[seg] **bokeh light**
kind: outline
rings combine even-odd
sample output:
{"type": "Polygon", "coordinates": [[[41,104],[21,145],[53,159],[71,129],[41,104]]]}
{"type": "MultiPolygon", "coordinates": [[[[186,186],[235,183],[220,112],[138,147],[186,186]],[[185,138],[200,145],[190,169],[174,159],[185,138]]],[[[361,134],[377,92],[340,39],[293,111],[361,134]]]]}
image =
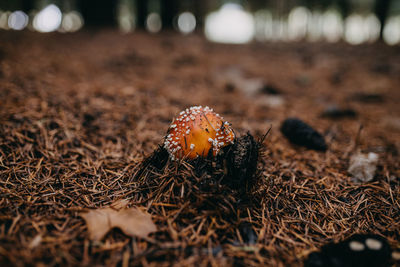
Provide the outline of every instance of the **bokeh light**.
{"type": "Polygon", "coordinates": [[[312,42],[321,40],[323,36],[323,21],[324,21],[323,17],[323,13],[317,10],[313,11],[308,22],[308,32],[307,39],[312,42]]]}
{"type": "Polygon", "coordinates": [[[29,21],[29,18],[27,14],[26,14],[22,11],[16,11],[12,13],[11,13],[9,17],[8,18],[8,25],[10,29],[17,30],[23,30],[27,25],[29,21]]]}
{"type": "Polygon", "coordinates": [[[271,24],[272,20],[272,15],[270,11],[266,9],[262,9],[255,12],[254,16],[255,30],[255,39],[259,41],[264,41],[268,40],[269,33],[267,29],[270,24],[271,24]]]}
{"type": "Polygon", "coordinates": [[[288,20],[288,36],[289,40],[297,41],[302,39],[306,37],[307,31],[307,27],[311,14],[309,10],[307,8],[303,7],[296,7],[289,13],[288,20]]]}
{"type": "Polygon", "coordinates": [[[117,9],[117,17],[119,28],[122,32],[126,33],[134,31],[136,27],[136,17],[135,17],[133,8],[131,4],[133,2],[125,1],[121,1],[118,6],[117,9]]]}
{"type": "Polygon", "coordinates": [[[66,32],[73,32],[77,31],[83,27],[83,19],[80,13],[76,11],[72,11],[64,14],[62,19],[61,28],[66,32]]]}
{"type": "Polygon", "coordinates": [[[345,32],[344,36],[346,41],[351,44],[353,45],[357,45],[362,43],[366,40],[363,29],[363,21],[364,23],[362,16],[358,14],[352,14],[346,19],[345,24],[345,32]]]}
{"type": "Polygon", "coordinates": [[[60,10],[56,5],[52,4],[50,4],[43,9],[34,17],[33,24],[34,29],[40,32],[50,32],[55,31],[60,27],[62,20],[62,14],[60,10]]]}
{"type": "Polygon", "coordinates": [[[343,21],[339,12],[335,10],[332,9],[327,11],[323,14],[322,25],[322,32],[324,37],[326,41],[331,42],[336,42],[340,40],[342,38],[343,34],[343,21]]]}
{"type": "MultiPolygon", "coordinates": [[[[225,3],[217,10],[207,14],[207,9],[200,12],[191,4],[186,4],[175,10],[164,7],[159,0],[146,1],[145,5],[140,5],[137,0],[117,0],[115,4],[114,15],[121,32],[126,33],[133,32],[137,27],[146,29],[149,33],[157,33],[164,29],[171,29],[171,19],[174,29],[184,34],[189,34],[202,26],[206,38],[213,42],[240,44],[247,43],[254,39],[258,41],[283,42],[303,41],[316,42],[337,42],[342,40],[352,45],[357,45],[380,41],[381,30],[383,34],[383,41],[390,45],[400,44],[400,5],[392,5],[388,12],[390,16],[385,19],[385,25],[381,25],[380,19],[375,15],[376,9],[371,0],[366,0],[364,5],[349,6],[350,15],[342,14],[339,4],[331,4],[319,6],[300,1],[280,6],[268,5],[261,6],[252,13],[245,10],[243,2],[233,0],[221,1],[225,3]],[[172,10],[171,14],[165,15],[172,10]]],[[[27,15],[23,10],[22,3],[9,6],[16,8],[12,10],[0,10],[0,29],[9,30],[21,30],[26,29],[45,33],[55,31],[66,33],[79,31],[85,25],[84,16],[87,20],[86,24],[93,25],[92,19],[87,14],[90,10],[82,9],[78,2],[69,0],[61,1],[48,0],[50,1],[35,1],[27,15]],[[39,6],[43,7],[43,3],[47,3],[43,9],[34,9],[39,6]],[[62,5],[63,13],[61,10],[58,4],[62,5]]],[[[252,7],[250,0],[248,7],[252,7]]]]}
{"type": "Polygon", "coordinates": [[[162,23],[160,15],[157,13],[153,12],[148,15],[146,21],[146,28],[149,32],[154,33],[155,33],[159,32],[162,28],[162,23]]]}
{"type": "Polygon", "coordinates": [[[383,35],[384,40],[387,44],[392,45],[399,44],[400,42],[400,15],[396,15],[398,16],[389,17],[389,18],[386,23],[384,28],[383,35]]]}
{"type": "Polygon", "coordinates": [[[255,25],[253,17],[250,13],[244,11],[241,5],[231,3],[227,3],[222,6],[220,10],[211,13],[206,17],[205,24],[205,34],[208,39],[215,42],[228,43],[234,43],[238,44],[242,43],[246,43],[252,40],[254,36],[255,29],[255,25]]]}
{"type": "Polygon", "coordinates": [[[12,12],[6,11],[4,12],[0,12],[0,29],[3,29],[8,30],[9,28],[8,23],[8,19],[11,13],[12,12]]]}
{"type": "Polygon", "coordinates": [[[366,41],[371,42],[375,42],[379,37],[381,26],[381,25],[378,19],[373,13],[369,14],[364,18],[364,26],[363,24],[365,36],[366,41]]]}
{"type": "Polygon", "coordinates": [[[344,37],[347,42],[353,45],[357,45],[361,44],[365,42],[371,42],[376,41],[379,37],[380,30],[381,26],[379,21],[374,14],[369,14],[365,16],[358,14],[352,14],[346,19],[345,24],[345,32],[344,37]]]}
{"type": "Polygon", "coordinates": [[[178,20],[177,22],[179,31],[185,34],[186,34],[190,33],[194,31],[196,27],[196,19],[194,15],[190,12],[183,12],[178,16],[178,20]]]}

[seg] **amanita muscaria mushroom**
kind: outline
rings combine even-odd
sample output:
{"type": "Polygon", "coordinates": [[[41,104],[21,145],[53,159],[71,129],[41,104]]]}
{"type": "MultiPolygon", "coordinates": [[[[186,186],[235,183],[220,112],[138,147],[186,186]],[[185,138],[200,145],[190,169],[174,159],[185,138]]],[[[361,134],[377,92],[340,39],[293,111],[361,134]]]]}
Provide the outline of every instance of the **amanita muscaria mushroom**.
{"type": "Polygon", "coordinates": [[[212,149],[213,156],[217,155],[221,148],[234,143],[235,135],[229,123],[223,120],[221,116],[208,107],[194,106],[180,112],[179,116],[173,120],[168,130],[168,134],[165,139],[164,144],[165,149],[169,152],[170,157],[174,160],[186,158],[187,159],[194,159],[197,157],[207,157],[212,149]]]}

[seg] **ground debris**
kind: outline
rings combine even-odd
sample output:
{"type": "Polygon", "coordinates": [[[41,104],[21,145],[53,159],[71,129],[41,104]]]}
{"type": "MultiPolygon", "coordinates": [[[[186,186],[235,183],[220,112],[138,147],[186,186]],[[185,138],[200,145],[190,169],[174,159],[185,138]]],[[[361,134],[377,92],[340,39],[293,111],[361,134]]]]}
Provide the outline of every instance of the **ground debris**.
{"type": "Polygon", "coordinates": [[[327,146],[324,137],[310,126],[304,122],[299,119],[295,118],[287,118],[282,124],[281,128],[281,132],[294,144],[307,147],[308,148],[321,151],[327,151],[327,146]]]}
{"type": "Polygon", "coordinates": [[[90,239],[94,241],[100,241],[113,227],[119,228],[126,234],[133,237],[140,237],[145,238],[151,233],[157,230],[156,226],[151,219],[151,215],[145,213],[137,208],[125,208],[118,210],[109,207],[105,208],[102,208],[91,210],[86,213],[80,214],[85,220],[88,228],[90,239]]]}
{"type": "Polygon", "coordinates": [[[325,118],[336,119],[349,118],[353,118],[357,117],[357,113],[354,109],[348,108],[340,108],[335,105],[332,105],[327,108],[322,112],[321,116],[325,118]]]}
{"type": "Polygon", "coordinates": [[[371,181],[374,177],[379,157],[376,153],[371,152],[367,154],[361,153],[362,152],[358,152],[351,156],[348,171],[352,176],[352,181],[355,182],[367,182],[371,181]]]}

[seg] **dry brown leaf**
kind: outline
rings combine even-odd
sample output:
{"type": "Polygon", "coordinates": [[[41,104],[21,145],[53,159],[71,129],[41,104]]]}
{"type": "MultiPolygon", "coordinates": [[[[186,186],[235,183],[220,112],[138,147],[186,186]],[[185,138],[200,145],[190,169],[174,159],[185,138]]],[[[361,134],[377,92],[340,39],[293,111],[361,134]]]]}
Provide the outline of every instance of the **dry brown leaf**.
{"type": "Polygon", "coordinates": [[[151,219],[151,215],[136,208],[122,209],[117,211],[111,208],[102,208],[100,209],[92,210],[81,215],[84,219],[87,225],[90,239],[96,241],[101,240],[109,230],[115,227],[119,228],[126,234],[130,236],[147,237],[151,233],[157,230],[155,225],[151,219]]]}
{"type": "Polygon", "coordinates": [[[113,217],[114,227],[118,227],[125,233],[130,236],[146,237],[152,232],[156,231],[156,227],[151,219],[151,215],[143,212],[136,208],[131,208],[129,209],[124,209],[117,212],[117,216],[113,217]]]}

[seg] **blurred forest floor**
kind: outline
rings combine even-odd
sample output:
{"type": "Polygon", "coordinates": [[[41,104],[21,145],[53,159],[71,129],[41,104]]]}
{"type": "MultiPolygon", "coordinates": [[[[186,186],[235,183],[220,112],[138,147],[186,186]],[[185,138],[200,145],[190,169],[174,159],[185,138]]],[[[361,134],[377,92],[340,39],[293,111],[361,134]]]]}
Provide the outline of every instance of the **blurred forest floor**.
{"type": "MultiPolygon", "coordinates": [[[[197,35],[185,36],[169,33],[151,35],[139,32],[127,35],[105,30],[96,32],[81,32],[74,34],[38,34],[27,32],[0,32],[0,266],[33,264],[110,265],[133,263],[144,265],[219,265],[270,265],[277,266],[298,265],[310,253],[329,241],[339,241],[355,233],[372,232],[386,237],[392,246],[400,248],[400,47],[388,47],[382,44],[351,46],[346,44],[298,43],[254,43],[246,45],[227,45],[210,43],[197,35]],[[249,131],[260,138],[272,124],[271,132],[264,142],[264,150],[259,167],[262,171],[260,185],[254,193],[255,199],[244,204],[234,198],[229,211],[207,208],[201,209],[184,196],[180,198],[163,188],[157,188],[160,199],[151,199],[152,195],[135,177],[140,162],[162,142],[171,121],[180,111],[192,105],[209,106],[231,123],[238,136],[249,131]],[[114,229],[101,242],[90,242],[84,219],[78,215],[87,209],[107,206],[120,199],[128,199],[130,205],[147,209],[159,229],[150,239],[131,238],[114,229]],[[285,117],[299,117],[325,135],[329,148],[327,152],[318,152],[291,145],[278,130],[285,117]],[[374,181],[362,184],[353,183],[348,172],[349,158],[356,149],[379,154],[379,162],[374,181]],[[353,110],[357,115],[341,118],[329,118],[320,114],[333,106],[353,110]],[[356,138],[361,124],[363,126],[357,145],[356,138]]],[[[179,180],[183,189],[185,174],[178,171],[163,176],[179,180]]],[[[167,188],[179,186],[172,182],[167,188]]]]}

